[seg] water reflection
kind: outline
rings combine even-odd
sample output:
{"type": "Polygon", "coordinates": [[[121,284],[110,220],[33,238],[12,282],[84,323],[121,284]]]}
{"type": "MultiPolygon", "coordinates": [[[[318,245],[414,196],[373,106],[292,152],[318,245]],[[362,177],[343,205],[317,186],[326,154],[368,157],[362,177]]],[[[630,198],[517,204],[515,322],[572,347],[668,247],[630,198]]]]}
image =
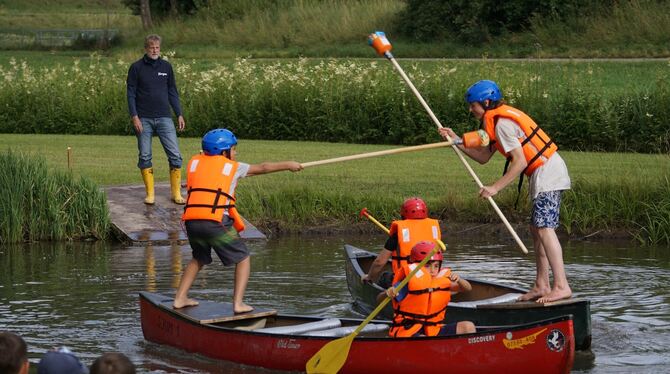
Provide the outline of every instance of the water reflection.
{"type": "MultiPolygon", "coordinates": [[[[213,360],[147,342],[142,337],[136,292],[143,290],[172,294],[179,283],[183,265],[191,258],[189,245],[133,247],[112,246],[102,243],[78,243],[42,244],[0,247],[0,329],[17,332],[25,338],[29,346],[31,362],[36,363],[44,352],[54,346],[68,345],[87,365],[105,351],[123,351],[137,364],[142,372],[194,373],[203,372],[262,372],[266,371],[213,360]]],[[[564,245],[566,268],[576,297],[588,298],[592,301],[593,351],[577,354],[574,371],[588,373],[635,372],[670,372],[670,300],[666,288],[670,280],[670,251],[666,248],[634,248],[625,243],[601,243],[571,242],[564,245]]],[[[354,316],[345,280],[343,247],[344,242],[377,251],[384,241],[382,235],[375,237],[282,238],[278,240],[249,242],[252,258],[252,272],[246,295],[247,302],[252,305],[277,309],[284,313],[354,316]]],[[[454,269],[467,276],[528,287],[534,279],[534,258],[520,255],[513,243],[473,238],[450,238],[446,260],[454,269]]],[[[232,297],[233,270],[215,261],[201,272],[192,288],[193,297],[219,301],[230,301],[232,297]]]]}

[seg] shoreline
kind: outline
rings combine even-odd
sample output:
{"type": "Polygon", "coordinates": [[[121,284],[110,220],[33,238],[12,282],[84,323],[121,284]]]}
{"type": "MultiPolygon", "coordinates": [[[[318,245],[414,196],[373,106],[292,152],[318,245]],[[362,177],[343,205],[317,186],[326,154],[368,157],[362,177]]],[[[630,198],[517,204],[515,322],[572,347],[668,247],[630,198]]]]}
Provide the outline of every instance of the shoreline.
{"type": "MultiPolygon", "coordinates": [[[[270,238],[290,236],[305,236],[309,237],[320,236],[368,235],[383,236],[387,234],[370,222],[359,222],[352,224],[334,221],[327,224],[293,228],[282,227],[276,222],[260,222],[255,225],[270,238]]],[[[489,237],[513,242],[511,235],[503,223],[447,222],[440,220],[443,236],[447,239],[451,236],[462,236],[466,238],[473,236],[482,237],[489,237]]],[[[559,227],[556,231],[560,241],[607,241],[636,243],[632,234],[625,229],[602,229],[587,233],[575,232],[569,235],[564,228],[559,227]]],[[[522,240],[532,240],[527,224],[515,222],[510,224],[522,240]]]]}

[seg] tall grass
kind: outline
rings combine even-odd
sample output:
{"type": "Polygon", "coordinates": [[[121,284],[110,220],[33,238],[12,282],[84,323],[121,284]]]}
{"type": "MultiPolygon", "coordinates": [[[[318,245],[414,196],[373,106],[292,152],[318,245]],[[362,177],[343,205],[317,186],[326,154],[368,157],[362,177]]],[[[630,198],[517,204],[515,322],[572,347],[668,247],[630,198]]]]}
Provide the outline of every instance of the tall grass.
{"type": "MultiPolygon", "coordinates": [[[[400,57],[592,57],[667,57],[670,53],[666,35],[670,34],[670,6],[667,1],[633,0],[610,2],[614,6],[589,14],[580,14],[571,19],[558,20],[547,18],[535,18],[530,29],[497,38],[480,46],[460,43],[457,35],[443,41],[407,39],[396,32],[405,2],[401,0],[285,0],[279,1],[248,0],[244,1],[211,1],[196,14],[157,22],[152,31],[163,35],[167,43],[180,49],[183,56],[198,58],[247,57],[369,57],[371,52],[362,39],[371,31],[383,29],[389,34],[400,57]]],[[[24,37],[26,29],[75,28],[116,28],[122,31],[123,47],[113,49],[110,54],[126,58],[141,50],[142,40],[147,32],[141,28],[141,21],[117,0],[57,0],[48,2],[35,0],[7,0],[0,3],[0,30],[6,32],[0,48],[20,49],[30,44],[23,40],[9,40],[24,37]],[[11,33],[18,29],[23,33],[11,33]]]]}
{"type": "Polygon", "coordinates": [[[352,42],[360,43],[375,28],[391,29],[394,14],[404,7],[401,0],[372,0],[368,1],[348,0],[327,0],[323,1],[303,0],[292,0],[272,2],[255,0],[230,4],[231,2],[212,2],[208,8],[204,8],[192,18],[177,22],[166,22],[155,30],[172,43],[183,44],[199,44],[213,46],[235,46],[243,49],[262,47],[270,48],[307,47],[320,44],[333,45],[352,42]]]}
{"type": "Polygon", "coordinates": [[[669,49],[666,36],[670,33],[670,3],[666,1],[633,0],[613,2],[613,7],[595,13],[560,21],[548,19],[535,19],[530,30],[545,55],[581,56],[586,55],[593,57],[615,56],[626,57],[647,56],[651,57],[660,56],[667,56],[669,49]]]}
{"type": "MultiPolygon", "coordinates": [[[[164,52],[173,62],[188,124],[185,135],[197,137],[214,127],[229,127],[242,137],[251,139],[304,140],[361,143],[414,144],[438,140],[437,134],[426,113],[390,65],[382,60],[321,60],[255,61],[240,59],[219,64],[214,61],[197,62],[173,58],[178,52],[169,49],[164,52]]],[[[653,152],[668,152],[670,148],[670,132],[664,119],[670,117],[670,70],[665,62],[652,62],[635,64],[607,63],[510,63],[485,61],[477,62],[402,62],[406,71],[443,124],[463,132],[477,126],[466,110],[462,97],[465,90],[474,81],[485,78],[498,81],[508,102],[529,113],[564,149],[653,152]],[[627,82],[621,79],[630,73],[627,82]]],[[[0,66],[0,132],[94,134],[131,134],[125,95],[125,79],[129,61],[107,59],[97,55],[89,59],[75,59],[70,67],[61,64],[33,67],[26,62],[10,59],[8,64],[0,66]]]]}
{"type": "Polygon", "coordinates": [[[0,154],[0,163],[3,167],[3,173],[0,173],[0,209],[0,243],[28,241],[78,239],[92,237],[103,239],[107,236],[109,228],[108,210],[103,192],[89,179],[84,178],[76,179],[68,173],[50,170],[42,157],[30,156],[6,150],[0,154]]]}

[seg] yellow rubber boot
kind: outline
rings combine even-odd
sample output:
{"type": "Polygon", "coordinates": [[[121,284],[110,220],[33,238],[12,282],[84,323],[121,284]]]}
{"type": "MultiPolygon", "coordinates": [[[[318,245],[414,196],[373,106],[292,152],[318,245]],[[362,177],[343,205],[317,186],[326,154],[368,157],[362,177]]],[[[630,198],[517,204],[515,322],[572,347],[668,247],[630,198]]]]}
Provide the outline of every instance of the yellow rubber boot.
{"type": "Polygon", "coordinates": [[[181,169],[177,168],[170,168],[170,179],[172,199],[174,203],[182,205],[185,204],[185,200],[181,195],[181,169]]]}
{"type": "Polygon", "coordinates": [[[144,201],[145,204],[152,205],[155,203],[154,190],[154,182],[153,169],[151,168],[140,169],[145,186],[146,194],[144,201]]]}

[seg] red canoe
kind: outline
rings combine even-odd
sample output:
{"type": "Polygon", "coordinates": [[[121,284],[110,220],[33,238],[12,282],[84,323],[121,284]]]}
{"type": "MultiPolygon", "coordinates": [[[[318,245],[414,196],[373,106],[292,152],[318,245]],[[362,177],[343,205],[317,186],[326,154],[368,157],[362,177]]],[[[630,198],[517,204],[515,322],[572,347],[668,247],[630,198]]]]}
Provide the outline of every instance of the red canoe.
{"type": "MultiPolygon", "coordinates": [[[[341,369],[341,373],[406,373],[411,372],[438,373],[569,373],[574,359],[574,337],[572,316],[565,316],[523,325],[481,328],[474,334],[446,337],[388,338],[386,321],[372,321],[369,332],[363,331],[353,341],[346,363],[341,369]]],[[[306,362],[327,343],[335,338],[348,335],[363,320],[343,318],[327,318],[275,314],[273,310],[257,309],[253,312],[239,315],[232,313],[232,304],[200,301],[200,305],[176,310],[171,308],[173,299],[159,294],[140,292],[141,323],[145,339],[218,359],[276,370],[304,371],[306,362]]]]}

